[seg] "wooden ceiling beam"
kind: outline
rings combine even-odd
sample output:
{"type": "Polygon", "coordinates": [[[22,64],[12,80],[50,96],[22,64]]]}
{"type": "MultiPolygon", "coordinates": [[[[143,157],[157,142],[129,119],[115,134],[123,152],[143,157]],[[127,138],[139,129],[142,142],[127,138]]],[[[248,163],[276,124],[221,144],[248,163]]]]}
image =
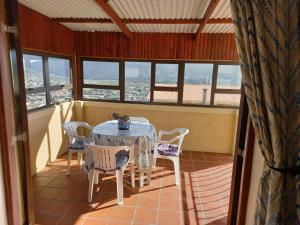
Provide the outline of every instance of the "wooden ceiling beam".
{"type": "Polygon", "coordinates": [[[124,33],[129,39],[133,39],[133,35],[131,31],[126,27],[126,25],[120,18],[117,14],[108,3],[107,0],[95,0],[96,3],[101,7],[103,11],[105,11],[114,23],[119,27],[120,31],[124,33]]]}
{"type": "Polygon", "coordinates": [[[202,19],[204,20],[200,23],[196,33],[195,34],[195,38],[197,39],[199,38],[202,31],[203,31],[211,16],[218,4],[220,0],[211,0],[208,6],[202,19]]]}
{"type": "MultiPolygon", "coordinates": [[[[123,23],[128,24],[200,24],[204,22],[204,20],[202,19],[122,19],[123,23]]],[[[104,19],[92,18],[52,18],[51,21],[55,22],[76,23],[113,23],[112,19],[108,19],[102,18],[104,19]]],[[[233,23],[231,18],[227,18],[223,19],[209,19],[206,24],[229,24],[233,23]]]]}

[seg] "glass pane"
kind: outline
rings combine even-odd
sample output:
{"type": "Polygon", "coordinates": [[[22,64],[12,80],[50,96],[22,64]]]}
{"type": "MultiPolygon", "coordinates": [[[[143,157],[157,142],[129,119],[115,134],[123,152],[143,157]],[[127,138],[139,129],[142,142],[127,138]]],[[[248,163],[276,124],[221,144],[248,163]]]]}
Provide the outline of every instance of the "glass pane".
{"type": "Polygon", "coordinates": [[[154,91],[154,102],[171,103],[177,103],[178,95],[178,93],[177,92],[159,91],[154,91]]]}
{"type": "Polygon", "coordinates": [[[49,76],[50,84],[51,86],[62,85],[67,85],[71,83],[71,79],[70,60],[58,58],[54,58],[50,57],[48,58],[49,72],[49,76]]]}
{"type": "Polygon", "coordinates": [[[25,79],[25,88],[33,88],[42,87],[44,86],[43,69],[43,60],[41,56],[27,54],[23,54],[23,64],[25,79]]]}
{"type": "Polygon", "coordinates": [[[156,65],[155,86],[166,86],[175,87],[177,86],[178,76],[178,64],[165,64],[157,63],[156,65]]]}
{"type": "Polygon", "coordinates": [[[239,106],[240,104],[240,94],[218,94],[216,93],[214,97],[214,105],[225,106],[239,106]]]}
{"type": "Polygon", "coordinates": [[[149,62],[125,62],[125,101],[150,102],[150,99],[151,76],[151,63],[149,62]]]}
{"type": "Polygon", "coordinates": [[[26,100],[27,110],[28,110],[41,107],[44,106],[46,106],[46,93],[36,93],[32,94],[27,94],[26,96],[26,100]]]}
{"type": "Polygon", "coordinates": [[[213,64],[186,63],[185,65],[184,82],[183,103],[190,104],[201,104],[206,105],[210,104],[211,89],[213,69],[213,64]]]}
{"type": "Polygon", "coordinates": [[[53,104],[61,102],[65,102],[71,100],[72,98],[72,90],[70,89],[63,89],[61,90],[51,91],[50,94],[50,103],[53,104]]]}
{"type": "Polygon", "coordinates": [[[109,100],[115,100],[119,101],[120,99],[120,91],[118,90],[101,89],[87,88],[83,88],[83,98],[88,99],[92,99],[109,100]]]}
{"type": "Polygon", "coordinates": [[[240,67],[239,65],[219,65],[218,68],[217,87],[217,88],[222,89],[240,89],[241,87],[241,83],[242,77],[240,67]]]}
{"type": "Polygon", "coordinates": [[[118,86],[119,84],[119,62],[114,62],[94,61],[84,61],[83,64],[84,84],[88,84],[107,85],[113,85],[118,86]]]}

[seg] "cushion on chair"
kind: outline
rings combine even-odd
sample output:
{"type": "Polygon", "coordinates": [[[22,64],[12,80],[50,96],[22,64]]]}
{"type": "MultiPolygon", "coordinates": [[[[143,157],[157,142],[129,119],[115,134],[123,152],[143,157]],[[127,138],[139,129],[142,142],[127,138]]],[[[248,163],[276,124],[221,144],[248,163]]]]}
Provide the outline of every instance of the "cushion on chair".
{"type": "Polygon", "coordinates": [[[120,170],[125,166],[129,159],[129,152],[125,151],[126,150],[122,150],[118,152],[117,152],[115,156],[116,160],[116,170],[120,170]]]}
{"type": "Polygon", "coordinates": [[[159,144],[157,149],[159,154],[161,155],[170,156],[177,156],[178,154],[178,146],[174,144],[159,144]]]}
{"type": "Polygon", "coordinates": [[[84,142],[85,144],[84,140],[80,139],[77,139],[73,144],[69,144],[68,148],[71,149],[80,150],[84,150],[84,142]]]}

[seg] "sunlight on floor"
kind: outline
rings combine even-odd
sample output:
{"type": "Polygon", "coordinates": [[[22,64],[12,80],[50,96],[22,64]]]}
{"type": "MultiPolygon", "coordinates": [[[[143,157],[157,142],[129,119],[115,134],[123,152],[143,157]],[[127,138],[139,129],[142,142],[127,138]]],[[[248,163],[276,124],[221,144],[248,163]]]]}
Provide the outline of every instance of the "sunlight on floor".
{"type": "Polygon", "coordinates": [[[174,172],[171,162],[164,160],[158,160],[157,165],[153,172],[151,185],[140,188],[131,189],[129,173],[125,178],[124,193],[124,205],[119,207],[116,203],[116,185],[114,176],[103,176],[101,181],[94,189],[93,201],[90,205],[87,201],[88,183],[87,178],[75,160],[72,161],[72,168],[69,176],[65,176],[66,162],[65,158],[59,159],[33,177],[34,186],[36,224],[43,225],[128,225],[144,225],[148,224],[169,225],[185,224],[198,225],[225,225],[228,211],[232,169],[232,156],[213,153],[191,152],[185,151],[181,158],[181,187],[176,186],[174,172]]]}

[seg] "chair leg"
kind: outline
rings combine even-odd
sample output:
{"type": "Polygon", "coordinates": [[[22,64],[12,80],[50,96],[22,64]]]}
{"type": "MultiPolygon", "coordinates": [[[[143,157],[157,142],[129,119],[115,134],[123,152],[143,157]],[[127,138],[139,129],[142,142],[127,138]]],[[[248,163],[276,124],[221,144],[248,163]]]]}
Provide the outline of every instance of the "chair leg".
{"type": "Polygon", "coordinates": [[[156,160],[153,155],[150,157],[149,164],[149,166],[147,172],[147,184],[150,185],[151,181],[151,177],[153,165],[154,160],[156,160]]]}
{"type": "Polygon", "coordinates": [[[176,185],[180,185],[180,170],[179,157],[177,157],[173,159],[174,169],[175,171],[176,185]]]}
{"type": "Polygon", "coordinates": [[[131,184],[132,188],[135,188],[135,174],[134,163],[130,163],[130,167],[131,179],[131,184]]]}
{"type": "Polygon", "coordinates": [[[116,171],[117,187],[117,204],[122,205],[123,203],[123,172],[122,170],[118,170],[116,171]]]}
{"type": "Polygon", "coordinates": [[[139,171],[139,179],[140,187],[143,187],[144,185],[144,168],[140,168],[139,171]]]}
{"type": "Polygon", "coordinates": [[[78,153],[78,163],[81,167],[83,160],[83,153],[78,153]]]}
{"type": "Polygon", "coordinates": [[[68,159],[67,166],[66,175],[69,175],[70,171],[70,165],[72,157],[72,151],[69,150],[68,153],[68,159]]]}
{"type": "Polygon", "coordinates": [[[153,158],[152,167],[153,168],[157,167],[156,166],[156,162],[157,158],[153,158]]]}
{"type": "Polygon", "coordinates": [[[94,180],[94,184],[97,184],[95,185],[99,184],[99,173],[96,172],[95,175],[94,180]]]}
{"type": "Polygon", "coordinates": [[[88,202],[91,202],[92,201],[93,189],[95,175],[95,171],[94,170],[90,170],[88,176],[89,182],[88,197],[88,202]]]}

